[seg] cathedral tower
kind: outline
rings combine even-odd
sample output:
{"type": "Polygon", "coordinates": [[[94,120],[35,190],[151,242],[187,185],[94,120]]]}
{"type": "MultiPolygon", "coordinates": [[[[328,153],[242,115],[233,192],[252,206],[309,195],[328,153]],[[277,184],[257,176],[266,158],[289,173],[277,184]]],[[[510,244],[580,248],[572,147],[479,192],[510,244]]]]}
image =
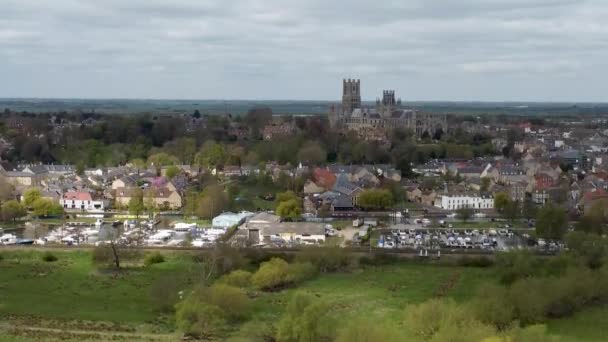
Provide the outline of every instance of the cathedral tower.
{"type": "Polygon", "coordinates": [[[348,79],[344,79],[343,82],[342,110],[345,115],[350,115],[354,109],[361,108],[360,79],[354,80],[348,79]]]}

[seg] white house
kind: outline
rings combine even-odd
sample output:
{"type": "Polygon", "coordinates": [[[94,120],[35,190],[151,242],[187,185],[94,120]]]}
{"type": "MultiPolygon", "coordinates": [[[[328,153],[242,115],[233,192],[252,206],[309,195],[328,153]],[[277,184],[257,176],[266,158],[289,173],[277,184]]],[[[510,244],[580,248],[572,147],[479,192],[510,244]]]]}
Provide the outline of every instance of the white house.
{"type": "Polygon", "coordinates": [[[480,209],[490,209],[494,208],[494,199],[490,196],[483,196],[475,194],[448,194],[446,195],[439,195],[435,202],[435,206],[442,209],[447,210],[455,210],[463,208],[480,209]]]}
{"type": "Polygon", "coordinates": [[[87,192],[67,192],[63,194],[60,200],[60,204],[62,205],[64,209],[69,210],[94,211],[101,212],[105,211],[105,204],[103,200],[94,200],[91,194],[87,192]]]}

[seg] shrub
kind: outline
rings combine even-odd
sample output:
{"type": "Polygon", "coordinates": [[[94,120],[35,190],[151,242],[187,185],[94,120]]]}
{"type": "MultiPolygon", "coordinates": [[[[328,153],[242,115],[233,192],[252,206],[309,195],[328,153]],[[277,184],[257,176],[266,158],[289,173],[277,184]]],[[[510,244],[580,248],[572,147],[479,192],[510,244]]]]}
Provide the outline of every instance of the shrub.
{"type": "Polygon", "coordinates": [[[300,254],[296,257],[296,261],[301,262],[309,262],[317,266],[318,270],[323,273],[332,272],[348,271],[355,267],[359,260],[354,258],[345,249],[335,246],[330,246],[328,247],[312,247],[304,248],[300,254]]]}
{"type": "Polygon", "coordinates": [[[289,266],[286,261],[278,258],[274,258],[269,261],[262,263],[258,270],[252,277],[252,282],[254,286],[262,290],[266,290],[271,291],[285,285],[285,281],[288,273],[289,266]]]}
{"type": "Polygon", "coordinates": [[[316,267],[310,262],[298,262],[289,265],[287,274],[285,279],[286,283],[297,284],[307,280],[311,279],[316,276],[317,271],[316,267]]]}
{"type": "Polygon", "coordinates": [[[218,307],[222,309],[225,315],[226,319],[232,322],[238,321],[245,318],[249,315],[250,307],[250,300],[243,289],[223,284],[217,284],[208,288],[204,288],[201,292],[202,300],[207,303],[218,307]]]}
{"type": "Polygon", "coordinates": [[[198,338],[209,338],[220,337],[226,328],[227,324],[223,312],[219,307],[195,300],[185,300],[176,305],[176,325],[179,330],[186,335],[198,338]]]}
{"type": "Polygon", "coordinates": [[[458,259],[458,265],[466,267],[489,267],[493,265],[494,261],[488,257],[486,256],[478,256],[474,257],[468,256],[464,256],[458,259]]]}
{"type": "Polygon", "coordinates": [[[160,277],[153,282],[150,288],[150,299],[152,304],[158,311],[167,313],[175,310],[175,305],[179,299],[179,294],[181,281],[176,281],[175,275],[168,274],[160,277]]]}
{"type": "Polygon", "coordinates": [[[407,339],[402,333],[399,328],[393,325],[390,321],[386,320],[373,321],[369,319],[357,319],[349,322],[339,333],[335,341],[338,342],[349,342],[353,341],[362,342],[374,342],[378,341],[387,342],[396,342],[407,341],[407,339]]]}
{"type": "Polygon", "coordinates": [[[42,260],[46,262],[54,262],[58,260],[57,256],[56,256],[50,252],[45,252],[42,257],[42,260]]]}
{"type": "Polygon", "coordinates": [[[267,322],[254,320],[246,323],[242,325],[237,334],[236,338],[229,341],[258,342],[263,342],[276,341],[276,328],[271,324],[267,322]]]}
{"type": "Polygon", "coordinates": [[[462,306],[457,305],[453,300],[447,300],[433,299],[424,303],[416,305],[412,305],[406,308],[404,325],[415,335],[423,340],[442,341],[480,341],[494,335],[495,331],[492,327],[477,320],[462,306]]]}
{"type": "Polygon", "coordinates": [[[359,259],[360,264],[370,266],[377,266],[388,265],[396,262],[400,259],[396,256],[391,254],[381,253],[375,253],[373,257],[371,257],[365,256],[359,259]]]}
{"type": "Polygon", "coordinates": [[[232,286],[243,288],[249,287],[251,285],[251,281],[252,273],[247,271],[241,270],[235,270],[230,273],[223,276],[217,282],[232,286]]]}
{"type": "Polygon", "coordinates": [[[508,297],[508,292],[505,287],[494,285],[485,285],[478,290],[475,297],[471,303],[471,308],[476,318],[484,323],[494,325],[498,330],[503,330],[511,326],[514,318],[514,307],[508,297]]]}
{"type": "Polygon", "coordinates": [[[524,325],[539,323],[544,321],[545,310],[551,299],[548,297],[552,290],[550,284],[544,279],[531,278],[520,280],[514,283],[509,290],[508,298],[514,307],[514,316],[524,325]]]}
{"type": "Polygon", "coordinates": [[[331,307],[326,301],[316,298],[311,295],[298,292],[291,299],[283,316],[278,324],[277,333],[277,341],[331,341],[335,334],[335,327],[334,320],[330,315],[331,307]]]}
{"type": "Polygon", "coordinates": [[[145,258],[144,263],[146,266],[150,266],[154,264],[156,264],[163,263],[165,260],[164,256],[158,252],[154,252],[156,253],[148,254],[145,258]]]}

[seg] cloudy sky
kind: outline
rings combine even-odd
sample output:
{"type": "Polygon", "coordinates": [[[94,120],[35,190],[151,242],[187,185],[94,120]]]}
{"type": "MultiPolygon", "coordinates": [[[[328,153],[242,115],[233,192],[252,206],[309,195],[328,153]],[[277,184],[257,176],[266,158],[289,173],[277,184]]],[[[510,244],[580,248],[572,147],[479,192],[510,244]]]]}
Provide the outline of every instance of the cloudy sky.
{"type": "Polygon", "coordinates": [[[384,88],[394,89],[403,100],[558,101],[608,101],[608,0],[602,0],[279,0],[0,0],[0,97],[166,98],[175,99],[307,99],[332,100],[340,98],[342,78],[361,78],[364,99],[373,100],[384,88]]]}

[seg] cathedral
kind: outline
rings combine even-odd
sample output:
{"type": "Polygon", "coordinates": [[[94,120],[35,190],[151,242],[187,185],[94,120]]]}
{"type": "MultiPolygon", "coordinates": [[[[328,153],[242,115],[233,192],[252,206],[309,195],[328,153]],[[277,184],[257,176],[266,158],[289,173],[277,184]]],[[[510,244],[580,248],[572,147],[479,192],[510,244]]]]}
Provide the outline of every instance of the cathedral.
{"type": "Polygon", "coordinates": [[[337,106],[332,106],[329,115],[330,125],[334,128],[339,128],[356,131],[365,134],[381,131],[385,133],[396,128],[407,128],[412,130],[419,139],[425,136],[432,137],[447,132],[447,115],[422,113],[416,110],[403,108],[400,100],[396,100],[394,90],[383,90],[382,99],[377,98],[375,108],[366,108],[362,106],[360,91],[360,80],[344,79],[343,83],[342,104],[337,106]]]}

